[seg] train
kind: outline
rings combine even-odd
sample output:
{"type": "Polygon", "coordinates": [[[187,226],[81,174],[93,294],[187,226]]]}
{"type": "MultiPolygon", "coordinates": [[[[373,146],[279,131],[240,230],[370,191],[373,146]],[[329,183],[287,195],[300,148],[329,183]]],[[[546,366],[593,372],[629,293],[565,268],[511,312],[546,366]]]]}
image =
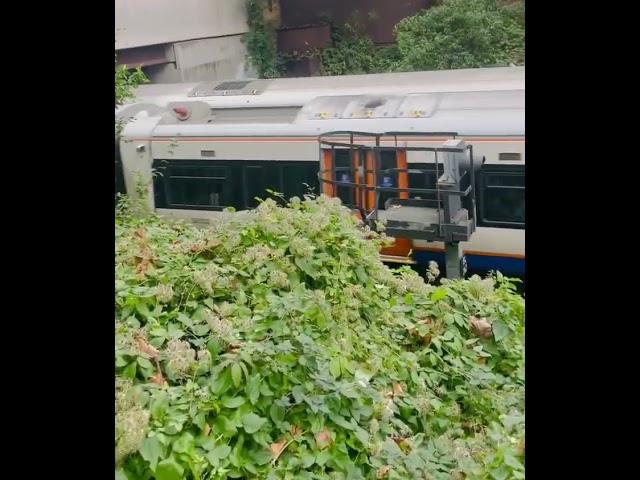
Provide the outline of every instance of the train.
{"type": "MultiPolygon", "coordinates": [[[[340,196],[346,204],[353,204],[353,192],[322,182],[322,160],[328,148],[321,138],[329,132],[342,132],[343,144],[368,141],[366,135],[375,135],[379,143],[403,149],[404,171],[383,179],[389,185],[401,183],[424,188],[433,188],[440,173],[436,153],[420,151],[419,147],[440,145],[455,137],[473,148],[473,219],[476,231],[461,246],[468,274],[497,271],[512,277],[525,277],[525,71],[523,66],[436,71],[322,77],[215,81],[178,84],[147,84],[136,88],[135,98],[115,111],[123,126],[116,141],[116,189],[120,192],[136,192],[136,185],[145,185],[149,206],[164,217],[207,224],[229,206],[238,211],[256,208],[258,198],[265,198],[268,190],[280,192],[287,198],[313,192],[340,196]]],[[[443,266],[445,251],[443,243],[399,238],[394,246],[382,253],[386,262],[425,265],[432,260],[443,266]]],[[[349,166],[349,147],[333,152],[335,160],[349,166]]],[[[343,171],[346,181],[359,172],[343,171]]],[[[399,167],[395,155],[388,166],[399,167]]]]}

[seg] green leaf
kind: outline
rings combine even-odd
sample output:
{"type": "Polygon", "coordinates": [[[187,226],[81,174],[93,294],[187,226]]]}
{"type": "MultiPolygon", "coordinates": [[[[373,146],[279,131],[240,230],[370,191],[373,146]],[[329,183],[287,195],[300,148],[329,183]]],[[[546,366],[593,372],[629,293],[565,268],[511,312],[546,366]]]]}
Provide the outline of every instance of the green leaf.
{"type": "Polygon", "coordinates": [[[307,451],[304,451],[301,457],[301,464],[302,468],[306,469],[308,468],[316,462],[316,455],[307,451]]]}
{"type": "Polygon", "coordinates": [[[126,474],[122,469],[119,469],[115,471],[115,480],[129,480],[126,474]]]}
{"type": "Polygon", "coordinates": [[[168,458],[160,462],[155,470],[155,480],[183,480],[184,468],[179,464],[172,458],[168,458]]]}
{"type": "Polygon", "coordinates": [[[317,270],[314,267],[312,262],[304,258],[300,257],[295,257],[295,264],[305,273],[311,278],[315,278],[317,274],[317,270]]]}
{"type": "Polygon", "coordinates": [[[504,456],[504,464],[516,470],[522,470],[525,468],[522,464],[517,458],[512,455],[508,453],[507,452],[504,456]]]}
{"type": "Polygon", "coordinates": [[[340,377],[341,373],[341,368],[340,359],[339,357],[335,357],[330,361],[329,366],[329,370],[332,376],[336,379],[340,377]]]}
{"type": "Polygon", "coordinates": [[[221,395],[228,391],[232,384],[231,377],[230,379],[229,371],[227,369],[220,371],[217,375],[213,375],[211,379],[210,386],[211,391],[216,395],[221,395]]]}
{"type": "Polygon", "coordinates": [[[201,430],[205,429],[206,419],[206,412],[204,411],[199,411],[193,418],[193,423],[201,430]]]}
{"type": "Polygon", "coordinates": [[[137,367],[137,362],[133,361],[123,370],[122,375],[126,378],[128,378],[132,380],[135,379],[136,375],[137,367]]]}
{"type": "Polygon", "coordinates": [[[161,390],[154,399],[151,404],[151,414],[153,418],[158,419],[163,416],[167,409],[169,404],[166,392],[161,390]]]}
{"type": "Polygon", "coordinates": [[[123,356],[119,355],[117,355],[115,364],[116,368],[121,368],[126,366],[127,364],[128,366],[129,361],[124,358],[123,356]]]}
{"type": "Polygon", "coordinates": [[[330,414],[329,417],[335,424],[339,426],[348,430],[354,430],[354,425],[350,422],[340,415],[334,414],[330,414]]]}
{"type": "Polygon", "coordinates": [[[188,327],[192,327],[193,325],[193,320],[183,313],[179,313],[177,319],[183,324],[188,327]]]}
{"type": "Polygon", "coordinates": [[[331,458],[331,455],[328,450],[324,450],[317,454],[315,459],[315,463],[320,466],[324,466],[327,461],[331,458]]]}
{"type": "Polygon", "coordinates": [[[247,385],[245,389],[246,392],[249,397],[251,404],[255,405],[260,396],[260,391],[261,375],[257,374],[252,376],[247,385]]]}
{"type": "Polygon", "coordinates": [[[236,396],[238,397],[227,397],[223,398],[221,402],[224,407],[233,409],[237,408],[242,405],[246,402],[245,398],[241,396],[236,396]]]}
{"type": "Polygon", "coordinates": [[[245,431],[250,434],[257,432],[268,420],[253,413],[249,413],[242,417],[242,423],[245,431]]]}
{"type": "Polygon", "coordinates": [[[139,451],[141,455],[149,464],[151,469],[154,471],[158,463],[159,458],[164,457],[164,447],[159,441],[156,436],[145,439],[139,451]]]}
{"type": "Polygon", "coordinates": [[[269,386],[266,382],[261,382],[260,387],[260,394],[265,397],[268,397],[273,396],[273,393],[269,386]]]}
{"type": "Polygon", "coordinates": [[[251,457],[255,462],[258,465],[265,465],[271,461],[272,460],[272,456],[270,452],[266,449],[262,449],[251,453],[251,457]]]}
{"type": "Polygon", "coordinates": [[[166,338],[168,335],[168,333],[166,329],[162,327],[156,327],[150,331],[150,335],[154,337],[166,338]]]}
{"type": "Polygon", "coordinates": [[[233,363],[231,367],[231,375],[233,383],[236,388],[239,388],[242,382],[242,370],[239,364],[237,363],[233,363]]]}
{"type": "Polygon", "coordinates": [[[154,367],[152,363],[147,359],[139,356],[138,358],[137,356],[137,361],[140,366],[145,369],[153,369],[154,367]]]}
{"type": "Polygon", "coordinates": [[[492,328],[495,341],[499,342],[506,337],[509,333],[509,328],[505,323],[498,319],[497,319],[492,322],[492,328]]]}
{"type": "Polygon", "coordinates": [[[225,458],[229,455],[231,451],[231,447],[225,444],[224,445],[220,445],[216,447],[212,450],[206,455],[207,460],[215,467],[219,466],[219,461],[225,458]]]}
{"type": "Polygon", "coordinates": [[[365,283],[367,282],[369,277],[368,276],[365,271],[363,267],[359,265],[355,270],[358,279],[361,283],[365,283]]]}
{"type": "Polygon", "coordinates": [[[184,336],[184,332],[180,329],[173,323],[169,323],[168,326],[168,337],[178,339],[184,336]]]}
{"type": "Polygon", "coordinates": [[[215,430],[220,432],[227,437],[233,437],[237,432],[236,424],[226,417],[222,416],[218,416],[214,421],[214,424],[216,428],[215,430]]]}
{"type": "Polygon", "coordinates": [[[502,423],[507,429],[511,429],[513,426],[524,423],[525,419],[524,415],[506,415],[501,419],[502,423]]]}
{"type": "Polygon", "coordinates": [[[173,451],[180,453],[188,452],[194,445],[194,437],[189,432],[185,432],[174,442],[173,447],[173,451]]]}
{"type": "Polygon", "coordinates": [[[283,422],[285,415],[285,409],[281,406],[274,403],[274,404],[271,405],[269,414],[274,423],[277,425],[283,422]]]}
{"type": "Polygon", "coordinates": [[[354,430],[355,435],[360,442],[364,445],[366,446],[368,444],[369,440],[369,433],[361,427],[357,426],[354,430]]]}
{"type": "Polygon", "coordinates": [[[437,302],[443,299],[447,296],[447,289],[442,287],[440,287],[431,293],[431,300],[435,302],[437,302]]]}
{"type": "Polygon", "coordinates": [[[383,450],[387,456],[391,459],[398,457],[403,455],[402,452],[396,442],[389,438],[383,443],[383,450]]]}
{"type": "Polygon", "coordinates": [[[205,336],[210,331],[210,327],[208,325],[204,324],[202,325],[197,325],[193,326],[192,330],[195,335],[198,336],[205,336]]]}
{"type": "Polygon", "coordinates": [[[505,465],[501,465],[501,466],[497,468],[490,471],[491,478],[495,480],[507,480],[509,477],[509,471],[505,465]]]}

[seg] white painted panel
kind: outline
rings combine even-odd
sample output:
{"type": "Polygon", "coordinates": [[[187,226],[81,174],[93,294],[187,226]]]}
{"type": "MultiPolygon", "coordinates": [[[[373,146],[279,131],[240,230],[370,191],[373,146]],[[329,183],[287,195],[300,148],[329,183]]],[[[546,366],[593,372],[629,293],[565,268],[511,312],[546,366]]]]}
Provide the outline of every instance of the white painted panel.
{"type": "Polygon", "coordinates": [[[242,40],[242,34],[223,37],[181,42],[174,45],[177,67],[181,75],[181,81],[188,82],[219,80],[243,79],[247,77],[245,64],[246,48],[242,40]]]}
{"type": "Polygon", "coordinates": [[[116,50],[197,39],[239,34],[247,31],[245,0],[115,0],[116,50]]]}

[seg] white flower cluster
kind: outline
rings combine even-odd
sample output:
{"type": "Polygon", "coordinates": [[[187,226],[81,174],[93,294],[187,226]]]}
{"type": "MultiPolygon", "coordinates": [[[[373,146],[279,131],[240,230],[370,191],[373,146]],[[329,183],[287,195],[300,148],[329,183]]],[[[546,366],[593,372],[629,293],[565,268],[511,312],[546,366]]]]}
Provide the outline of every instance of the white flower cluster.
{"type": "Polygon", "coordinates": [[[360,308],[364,294],[364,290],[362,286],[358,285],[348,285],[344,290],[345,303],[347,307],[352,309],[356,309],[360,308]]]}
{"type": "Polygon", "coordinates": [[[428,267],[426,274],[427,278],[430,283],[433,283],[440,275],[440,273],[438,265],[435,261],[430,261],[428,267]]]}
{"type": "Polygon", "coordinates": [[[390,420],[394,415],[394,411],[393,409],[394,403],[393,398],[386,398],[384,401],[382,413],[382,420],[386,422],[390,420]]]}
{"type": "Polygon", "coordinates": [[[256,267],[261,266],[271,257],[273,253],[271,249],[267,246],[262,244],[257,244],[259,245],[254,245],[248,248],[243,257],[243,262],[249,265],[254,264],[256,267]]]}
{"type": "Polygon", "coordinates": [[[309,236],[314,237],[319,234],[326,229],[330,221],[330,220],[327,216],[320,212],[311,215],[309,219],[305,222],[305,227],[309,236]]]}
{"type": "Polygon", "coordinates": [[[230,318],[233,313],[235,309],[235,307],[231,304],[227,302],[222,302],[222,303],[215,305],[214,308],[216,312],[220,317],[225,318],[230,318]]]}
{"type": "Polygon", "coordinates": [[[289,247],[291,253],[299,257],[310,257],[313,255],[314,247],[312,243],[307,239],[303,237],[296,237],[291,240],[289,247]]]}
{"type": "Polygon", "coordinates": [[[493,278],[489,277],[485,279],[481,279],[478,275],[473,275],[469,280],[470,286],[470,290],[478,297],[485,297],[490,295],[494,292],[495,282],[493,278]]]}
{"type": "Polygon", "coordinates": [[[154,294],[159,303],[168,303],[172,300],[174,296],[174,292],[172,286],[164,284],[160,284],[155,287],[154,294]]]}
{"type": "Polygon", "coordinates": [[[378,421],[375,417],[370,421],[369,426],[369,433],[373,435],[377,434],[380,430],[380,426],[378,421]]]}
{"type": "Polygon", "coordinates": [[[228,342],[232,340],[234,336],[234,332],[233,325],[229,321],[225,319],[220,317],[209,310],[205,310],[204,313],[206,321],[210,328],[212,334],[218,339],[223,341],[228,342]]]}
{"type": "Polygon", "coordinates": [[[209,371],[211,364],[211,355],[208,349],[204,349],[202,350],[198,350],[197,355],[198,370],[205,372],[209,371]]]}
{"type": "Polygon", "coordinates": [[[278,289],[286,289],[289,285],[289,281],[288,277],[286,273],[281,271],[272,271],[269,276],[268,282],[271,287],[278,289]]]}
{"type": "Polygon", "coordinates": [[[168,366],[175,374],[183,374],[189,372],[194,365],[196,352],[190,346],[188,342],[175,339],[170,339],[164,352],[166,356],[168,366]]]}
{"type": "Polygon", "coordinates": [[[401,276],[395,276],[393,280],[393,284],[398,294],[403,294],[407,292],[416,293],[427,293],[429,290],[429,286],[425,282],[423,278],[414,271],[404,271],[401,276]]]}
{"type": "Polygon", "coordinates": [[[204,290],[211,295],[214,291],[214,287],[223,288],[228,287],[228,278],[222,275],[221,274],[217,265],[211,263],[203,270],[196,271],[194,274],[194,281],[204,290]]]}
{"type": "Polygon", "coordinates": [[[116,379],[116,413],[115,417],[116,431],[116,445],[115,449],[116,463],[120,464],[125,458],[138,450],[145,438],[149,422],[149,412],[137,405],[135,397],[132,391],[130,382],[124,381],[120,379],[116,379]]]}

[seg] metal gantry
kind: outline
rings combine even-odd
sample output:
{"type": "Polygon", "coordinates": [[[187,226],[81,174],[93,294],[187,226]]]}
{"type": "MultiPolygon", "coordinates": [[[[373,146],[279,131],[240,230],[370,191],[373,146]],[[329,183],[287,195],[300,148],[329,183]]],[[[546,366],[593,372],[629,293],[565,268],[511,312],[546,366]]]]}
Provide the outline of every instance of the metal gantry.
{"type": "Polygon", "coordinates": [[[468,241],[475,230],[475,189],[473,149],[453,132],[397,132],[375,133],[351,131],[333,131],[319,136],[320,162],[319,180],[322,192],[331,196],[337,196],[338,189],[349,188],[351,202],[344,202],[347,206],[358,211],[363,221],[374,230],[381,219],[385,224],[385,230],[391,237],[424,240],[430,242],[439,241],[445,244],[446,271],[449,279],[464,276],[464,267],[459,242],[468,241]],[[434,170],[410,168],[407,159],[408,152],[433,152],[436,177],[435,188],[417,188],[410,185],[409,179],[411,175],[432,175],[434,170]],[[438,147],[416,146],[398,146],[398,137],[414,140],[441,137],[449,138],[438,147]],[[348,149],[350,166],[337,166],[337,153],[348,149]],[[393,152],[394,168],[383,168],[382,158],[385,152],[393,152]],[[382,194],[389,196],[381,207],[380,200],[382,194]],[[464,198],[469,200],[468,209],[463,207],[464,198]],[[394,175],[398,179],[395,186],[391,180],[394,175]],[[462,190],[462,185],[468,181],[468,186],[462,190]],[[420,198],[426,195],[434,198],[420,198]]]}

